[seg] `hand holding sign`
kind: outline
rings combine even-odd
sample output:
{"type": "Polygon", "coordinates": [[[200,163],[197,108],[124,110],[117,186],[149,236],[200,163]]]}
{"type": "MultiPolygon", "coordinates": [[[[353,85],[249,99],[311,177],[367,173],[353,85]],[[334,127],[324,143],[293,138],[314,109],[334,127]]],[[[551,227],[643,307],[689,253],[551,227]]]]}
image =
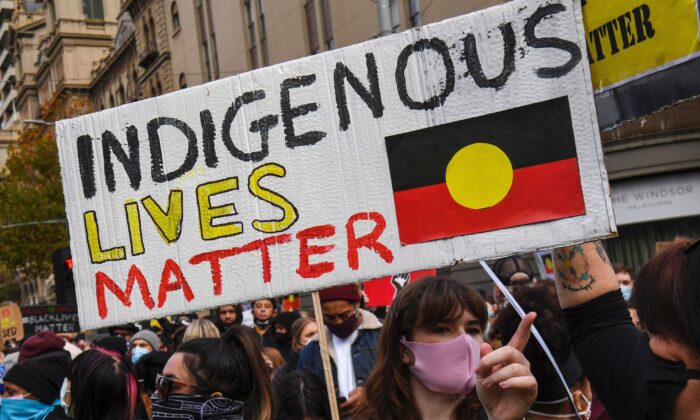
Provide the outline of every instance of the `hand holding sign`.
{"type": "Polygon", "coordinates": [[[530,370],[530,364],[522,352],[530,338],[530,329],[536,317],[536,313],[532,312],[522,319],[517,330],[508,345],[495,350],[488,344],[482,344],[481,351],[482,358],[476,368],[477,380],[477,393],[481,402],[491,418],[506,418],[499,413],[521,413],[512,418],[524,418],[537,395],[537,382],[530,370]]]}

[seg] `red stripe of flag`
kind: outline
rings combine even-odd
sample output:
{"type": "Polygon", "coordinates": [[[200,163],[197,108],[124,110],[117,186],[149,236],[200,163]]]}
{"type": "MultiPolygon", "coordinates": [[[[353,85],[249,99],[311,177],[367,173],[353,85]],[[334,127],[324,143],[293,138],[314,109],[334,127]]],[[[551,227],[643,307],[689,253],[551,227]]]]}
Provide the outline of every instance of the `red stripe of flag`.
{"type": "Polygon", "coordinates": [[[450,195],[445,183],[395,192],[394,197],[401,244],[410,244],[464,235],[553,220],[585,214],[585,209],[579,177],[577,158],[572,158],[514,170],[512,187],[504,199],[493,207],[479,210],[473,210],[460,206],[450,195]]]}

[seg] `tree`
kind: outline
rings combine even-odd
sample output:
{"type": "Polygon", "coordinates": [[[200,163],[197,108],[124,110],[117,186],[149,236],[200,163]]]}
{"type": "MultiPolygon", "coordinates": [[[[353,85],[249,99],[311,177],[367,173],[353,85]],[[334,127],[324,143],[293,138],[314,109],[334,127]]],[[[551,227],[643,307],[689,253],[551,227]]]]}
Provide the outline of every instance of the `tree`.
{"type": "MultiPolygon", "coordinates": [[[[52,271],[51,255],[53,250],[67,246],[68,242],[67,223],[54,223],[22,224],[66,219],[57,148],[53,126],[32,124],[26,126],[19,134],[17,142],[10,148],[9,155],[0,185],[0,226],[19,225],[0,229],[0,264],[23,278],[46,278],[52,271]]],[[[38,117],[49,122],[81,114],[87,109],[87,100],[83,98],[60,96],[44,104],[38,117]]]]}

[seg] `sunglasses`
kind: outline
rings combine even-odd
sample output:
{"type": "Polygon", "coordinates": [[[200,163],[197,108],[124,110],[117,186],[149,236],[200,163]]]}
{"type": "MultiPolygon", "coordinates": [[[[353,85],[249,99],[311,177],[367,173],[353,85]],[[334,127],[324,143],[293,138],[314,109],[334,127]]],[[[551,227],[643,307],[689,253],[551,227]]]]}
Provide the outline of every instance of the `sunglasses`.
{"type": "Polygon", "coordinates": [[[155,390],[158,395],[161,402],[167,402],[169,395],[174,384],[190,388],[199,391],[203,394],[207,394],[208,393],[206,389],[195,385],[190,385],[162,375],[158,373],[155,380],[155,390]]]}

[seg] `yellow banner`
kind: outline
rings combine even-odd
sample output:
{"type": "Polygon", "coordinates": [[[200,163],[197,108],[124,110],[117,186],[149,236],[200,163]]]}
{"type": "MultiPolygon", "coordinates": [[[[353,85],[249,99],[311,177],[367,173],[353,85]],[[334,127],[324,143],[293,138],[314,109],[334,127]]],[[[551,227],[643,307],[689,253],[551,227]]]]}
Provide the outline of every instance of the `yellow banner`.
{"type": "Polygon", "coordinates": [[[586,0],[583,9],[585,24],[587,32],[588,58],[591,65],[591,73],[594,89],[600,91],[654,72],[697,56],[700,51],[698,0],[586,0]]]}

